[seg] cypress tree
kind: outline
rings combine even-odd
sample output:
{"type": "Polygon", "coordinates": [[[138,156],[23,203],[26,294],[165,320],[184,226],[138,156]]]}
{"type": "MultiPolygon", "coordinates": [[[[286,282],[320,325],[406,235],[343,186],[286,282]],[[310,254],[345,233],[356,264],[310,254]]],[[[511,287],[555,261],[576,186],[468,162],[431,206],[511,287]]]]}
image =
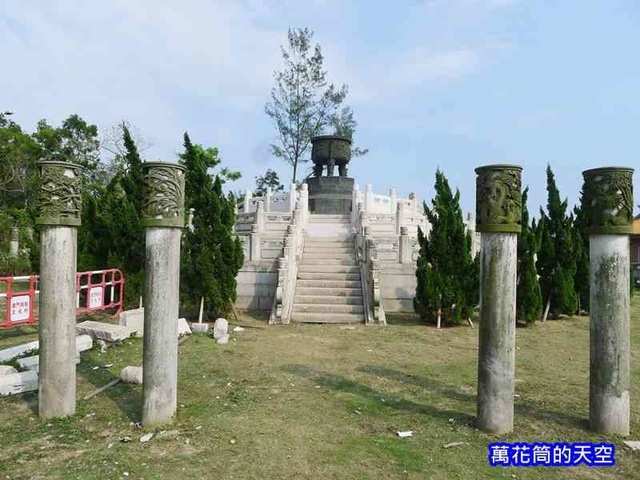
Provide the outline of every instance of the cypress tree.
{"type": "Polygon", "coordinates": [[[425,319],[432,320],[437,313],[438,309],[442,309],[444,323],[459,324],[462,318],[470,317],[477,300],[477,287],[478,283],[477,266],[471,256],[471,237],[464,224],[462,212],[459,204],[460,194],[458,190],[454,195],[446,178],[441,171],[437,169],[435,188],[436,192],[431,209],[424,203],[424,210],[431,227],[428,237],[419,234],[420,254],[417,264],[417,279],[416,298],[414,303],[416,311],[425,319]]]}
{"type": "Polygon", "coordinates": [[[537,250],[536,237],[533,229],[529,224],[529,214],[527,206],[528,192],[527,187],[522,194],[522,231],[518,239],[518,280],[516,301],[517,305],[516,312],[516,318],[524,322],[528,325],[532,325],[540,316],[542,312],[542,298],[541,291],[535,266],[535,254],[537,250]]]}
{"type": "Polygon", "coordinates": [[[561,314],[573,315],[577,308],[577,298],[574,286],[574,278],[576,271],[576,262],[572,218],[566,214],[568,200],[561,201],[560,196],[551,167],[547,165],[547,189],[548,195],[547,214],[541,208],[540,231],[540,247],[537,264],[540,280],[543,299],[546,303],[545,312],[550,311],[553,317],[557,318],[561,314]]]}
{"type": "Polygon", "coordinates": [[[590,283],[589,276],[589,236],[582,196],[580,204],[574,208],[574,239],[576,263],[576,272],[574,278],[574,284],[578,301],[578,313],[589,310],[590,283]]]}
{"type": "Polygon", "coordinates": [[[234,200],[233,195],[226,197],[222,190],[222,180],[220,175],[211,176],[207,171],[221,163],[217,149],[204,147],[192,143],[187,133],[184,134],[184,153],[180,156],[182,164],[186,167],[185,182],[185,209],[194,208],[193,231],[186,230],[183,242],[181,268],[181,301],[187,307],[195,310],[204,296],[205,315],[209,318],[227,314],[236,298],[236,276],[243,263],[242,247],[239,240],[233,234],[235,219],[234,200]]]}

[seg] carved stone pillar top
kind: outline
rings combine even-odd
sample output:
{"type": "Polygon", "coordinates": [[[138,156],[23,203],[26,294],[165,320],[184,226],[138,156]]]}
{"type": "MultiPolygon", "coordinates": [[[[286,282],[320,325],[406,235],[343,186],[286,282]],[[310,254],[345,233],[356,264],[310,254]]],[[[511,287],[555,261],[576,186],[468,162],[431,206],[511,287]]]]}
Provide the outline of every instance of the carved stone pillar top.
{"type": "Polygon", "coordinates": [[[633,234],[633,187],[632,178],[634,170],[628,167],[605,167],[587,170],[583,172],[584,184],[582,194],[590,234],[633,234]]]}
{"type": "Polygon", "coordinates": [[[142,164],[143,172],[143,182],[142,189],[143,203],[141,215],[141,223],[144,227],[179,228],[185,228],[184,215],[184,196],[185,180],[184,176],[185,166],[166,162],[147,162],[142,164]]]}
{"type": "Polygon", "coordinates": [[[481,232],[493,232],[520,233],[522,225],[521,166],[496,164],[479,167],[475,169],[477,175],[476,182],[476,231],[481,232]]]}
{"type": "Polygon", "coordinates": [[[80,187],[82,167],[76,164],[56,161],[39,161],[38,165],[40,172],[40,182],[38,194],[38,201],[39,215],[35,222],[40,225],[77,226],[81,226],[81,196],[80,187]]]}

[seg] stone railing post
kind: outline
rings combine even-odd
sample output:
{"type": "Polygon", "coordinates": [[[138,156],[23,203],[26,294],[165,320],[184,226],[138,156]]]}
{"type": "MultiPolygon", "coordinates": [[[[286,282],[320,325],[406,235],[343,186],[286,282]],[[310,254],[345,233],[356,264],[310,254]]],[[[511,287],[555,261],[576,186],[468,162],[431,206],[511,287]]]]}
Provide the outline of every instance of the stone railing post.
{"type": "Polygon", "coordinates": [[[273,193],[271,187],[267,187],[266,193],[265,196],[265,201],[264,206],[265,212],[270,212],[271,210],[271,206],[273,193]]]}
{"type": "Polygon", "coordinates": [[[308,185],[305,181],[302,185],[299,202],[301,206],[302,210],[302,224],[305,225],[307,224],[309,215],[309,196],[308,185]]]}
{"type": "Polygon", "coordinates": [[[412,254],[410,245],[410,241],[408,233],[408,227],[403,226],[400,228],[399,245],[399,260],[401,264],[410,264],[412,261],[412,254]]]}
{"type": "Polygon", "coordinates": [[[265,223],[265,219],[264,202],[261,200],[257,202],[255,224],[257,227],[257,232],[261,234],[264,230],[265,223]]]}
{"type": "Polygon", "coordinates": [[[590,239],[590,377],[589,418],[590,428],[599,433],[629,435],[630,398],[630,280],[629,235],[633,233],[633,186],[632,182],[633,168],[609,167],[583,171],[584,183],[583,189],[590,239]]]}
{"type": "Polygon", "coordinates": [[[509,165],[490,165],[477,168],[476,190],[477,228],[482,234],[480,269],[480,313],[477,414],[477,426],[482,430],[497,434],[507,433],[513,430],[515,370],[516,281],[517,257],[517,235],[521,230],[521,167],[509,165]],[[504,194],[496,198],[494,191],[500,191],[504,194]]]}
{"type": "Polygon", "coordinates": [[[354,181],[354,185],[352,193],[351,221],[352,226],[357,229],[358,219],[358,200],[359,188],[357,182],[354,181]]]}
{"type": "Polygon", "coordinates": [[[293,211],[295,209],[297,198],[297,186],[295,182],[290,183],[289,202],[289,211],[293,211]]]}
{"type": "Polygon", "coordinates": [[[9,255],[13,257],[15,257],[19,255],[19,228],[17,227],[12,227],[11,230],[10,244],[10,248],[9,255]]]}
{"type": "Polygon", "coordinates": [[[44,161],[38,163],[40,174],[40,185],[38,195],[39,216],[35,222],[41,226],[40,244],[41,248],[40,258],[39,339],[38,411],[41,419],[69,416],[76,413],[76,284],[77,262],[77,229],[81,224],[81,201],[80,184],[82,167],[71,163],[44,161]]]}
{"type": "Polygon", "coordinates": [[[251,202],[252,194],[251,190],[247,189],[244,197],[243,208],[243,213],[249,213],[250,211],[251,202]]]}
{"type": "Polygon", "coordinates": [[[389,213],[392,214],[396,213],[397,207],[397,193],[395,188],[391,188],[389,194],[390,198],[390,202],[389,213]]]}
{"type": "Polygon", "coordinates": [[[259,228],[257,224],[254,224],[251,226],[252,230],[250,236],[250,261],[255,262],[261,260],[261,234],[259,228]]]}
{"type": "Polygon", "coordinates": [[[364,204],[364,209],[366,213],[370,213],[372,211],[373,203],[373,198],[372,187],[371,183],[366,185],[364,204]]]}
{"type": "Polygon", "coordinates": [[[145,426],[170,422],[176,413],[177,401],[179,286],[180,264],[180,239],[184,223],[184,167],[177,164],[162,162],[143,163],[143,205],[141,215],[141,222],[146,231],[145,292],[143,363],[143,393],[142,422],[145,426]]]}
{"type": "Polygon", "coordinates": [[[405,203],[403,202],[398,202],[397,204],[396,223],[396,234],[401,234],[401,227],[405,224],[406,220],[405,215],[405,203]]]}
{"type": "Polygon", "coordinates": [[[415,192],[410,192],[409,197],[410,208],[412,212],[418,212],[418,202],[415,192]]]}
{"type": "MultiPolygon", "coordinates": [[[[190,232],[192,232],[194,231],[194,227],[193,223],[195,208],[189,208],[188,218],[187,227],[190,232]]],[[[235,228],[235,223],[234,226],[235,228]]]]}

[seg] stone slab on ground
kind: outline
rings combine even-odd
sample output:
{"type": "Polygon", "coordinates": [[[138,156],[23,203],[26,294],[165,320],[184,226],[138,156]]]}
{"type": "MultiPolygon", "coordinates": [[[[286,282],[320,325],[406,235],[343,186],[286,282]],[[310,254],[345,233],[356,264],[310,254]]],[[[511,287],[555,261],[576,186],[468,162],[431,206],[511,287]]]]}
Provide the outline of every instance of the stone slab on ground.
{"type": "Polygon", "coordinates": [[[636,451],[640,450],[640,441],[623,441],[624,444],[633,450],[636,451]]]}
{"type": "Polygon", "coordinates": [[[143,384],[143,371],[142,367],[138,366],[127,366],[122,369],[120,374],[120,378],[124,383],[128,383],[143,384]]]}
{"type": "Polygon", "coordinates": [[[191,324],[191,329],[193,333],[208,333],[208,332],[210,328],[210,324],[208,323],[195,323],[195,322],[191,324]]]}
{"type": "Polygon", "coordinates": [[[27,370],[29,371],[15,373],[15,374],[0,376],[0,396],[12,395],[38,390],[38,374],[32,370],[27,370]]]}
{"type": "Polygon", "coordinates": [[[130,328],[134,331],[136,337],[142,337],[144,333],[144,307],[134,309],[122,311],[119,317],[119,324],[130,328]]]}
{"type": "Polygon", "coordinates": [[[220,344],[227,344],[229,340],[229,336],[227,335],[223,335],[225,336],[222,336],[217,339],[217,343],[220,344]]]}
{"type": "MultiPolygon", "coordinates": [[[[39,354],[34,356],[25,357],[17,360],[18,364],[23,368],[29,370],[34,370],[35,372],[39,372],[39,354]]],[[[80,364],[80,354],[76,350],[76,364],[80,364]]]]}
{"type": "MultiPolygon", "coordinates": [[[[0,351],[0,362],[3,362],[11,360],[29,351],[39,349],[39,341],[34,341],[28,343],[16,346],[6,349],[0,351]]],[[[76,351],[80,352],[91,349],[93,346],[93,341],[91,335],[80,335],[76,337],[76,351]]]]}
{"type": "Polygon", "coordinates": [[[181,337],[185,335],[190,335],[192,332],[185,318],[179,318],[178,321],[178,336],[181,337]]]}
{"type": "Polygon", "coordinates": [[[18,373],[18,372],[14,367],[7,365],[0,365],[0,376],[9,375],[18,373]]]}
{"type": "Polygon", "coordinates": [[[128,326],[116,325],[102,322],[90,321],[86,321],[76,325],[76,331],[80,334],[90,335],[93,339],[102,340],[113,343],[122,341],[134,334],[134,330],[128,326]]]}

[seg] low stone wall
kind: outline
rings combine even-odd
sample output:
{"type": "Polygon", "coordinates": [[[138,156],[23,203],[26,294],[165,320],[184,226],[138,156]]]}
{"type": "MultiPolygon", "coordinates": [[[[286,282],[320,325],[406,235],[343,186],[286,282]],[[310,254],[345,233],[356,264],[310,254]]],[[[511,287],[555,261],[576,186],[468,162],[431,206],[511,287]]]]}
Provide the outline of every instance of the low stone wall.
{"type": "Polygon", "coordinates": [[[417,283],[415,272],[416,268],[414,264],[387,264],[381,261],[380,266],[380,280],[382,300],[383,305],[386,312],[414,312],[413,302],[417,283]]]}
{"type": "Polygon", "coordinates": [[[246,263],[243,265],[236,278],[237,282],[237,297],[235,305],[239,308],[255,310],[270,310],[272,306],[277,283],[277,268],[275,268],[273,261],[268,262],[246,263]]]}

